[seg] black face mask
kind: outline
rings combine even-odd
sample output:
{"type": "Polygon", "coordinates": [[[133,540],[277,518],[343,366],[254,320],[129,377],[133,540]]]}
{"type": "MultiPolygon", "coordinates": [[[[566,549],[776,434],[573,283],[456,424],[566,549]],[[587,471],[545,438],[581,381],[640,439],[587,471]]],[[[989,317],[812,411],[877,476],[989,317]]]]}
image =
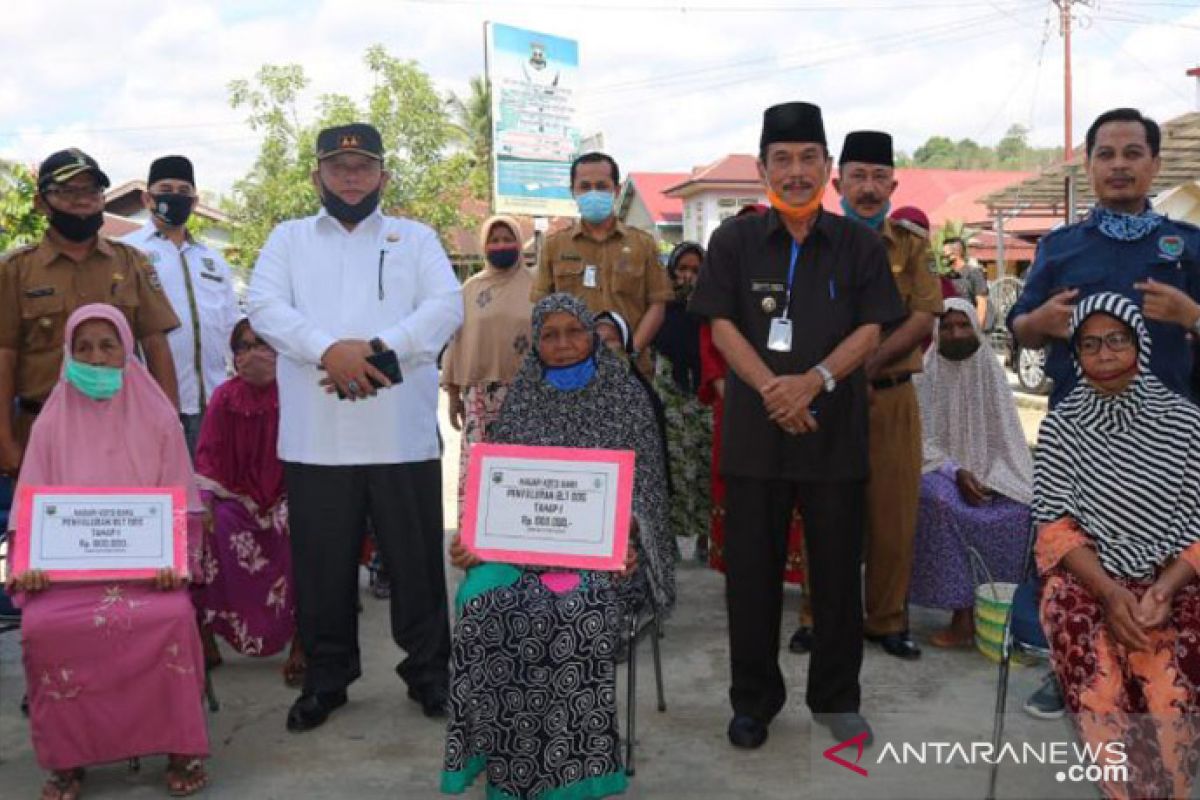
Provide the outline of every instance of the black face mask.
{"type": "Polygon", "coordinates": [[[939,343],[939,354],[946,359],[953,361],[963,361],[974,355],[982,344],[978,338],[973,338],[951,340],[939,343]]]}
{"type": "Polygon", "coordinates": [[[362,221],[372,213],[378,207],[380,196],[380,189],[378,188],[364,197],[356,204],[349,204],[332,192],[322,183],[321,188],[321,198],[323,206],[331,216],[343,223],[356,224],[362,221]]]}
{"type": "Polygon", "coordinates": [[[50,207],[51,215],[49,219],[50,226],[67,240],[78,243],[84,242],[96,235],[103,225],[103,210],[99,211],[92,215],[82,216],[72,214],[50,207]]]}
{"type": "Polygon", "coordinates": [[[521,251],[518,246],[513,246],[509,247],[499,247],[491,248],[486,250],[486,259],[492,266],[498,269],[508,269],[516,265],[520,259],[521,251]]]}
{"type": "Polygon", "coordinates": [[[154,204],[153,215],[169,226],[176,227],[185,225],[192,211],[195,199],[191,196],[171,193],[151,194],[154,204]]]}

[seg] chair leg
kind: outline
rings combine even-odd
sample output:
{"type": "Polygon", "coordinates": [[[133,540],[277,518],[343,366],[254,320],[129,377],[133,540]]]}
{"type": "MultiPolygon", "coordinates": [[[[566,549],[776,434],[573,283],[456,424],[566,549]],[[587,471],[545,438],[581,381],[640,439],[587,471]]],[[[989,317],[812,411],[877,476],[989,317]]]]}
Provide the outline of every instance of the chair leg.
{"type": "Polygon", "coordinates": [[[128,771],[134,773],[140,772],[141,765],[139,757],[133,757],[128,759],[128,771]]]}
{"type": "Polygon", "coordinates": [[[635,742],[636,696],[636,664],[638,616],[635,612],[630,618],[629,637],[627,651],[627,715],[626,738],[626,774],[631,777],[635,775],[634,746],[635,742]]]}
{"type": "Polygon", "coordinates": [[[663,674],[661,661],[660,640],[662,636],[662,628],[659,616],[656,612],[653,620],[654,630],[651,638],[657,693],[657,710],[661,713],[666,711],[663,674]]]}
{"type": "Polygon", "coordinates": [[[205,669],[204,696],[207,702],[208,709],[210,713],[215,713],[219,711],[220,707],[214,688],[211,677],[211,672],[205,669]]]}

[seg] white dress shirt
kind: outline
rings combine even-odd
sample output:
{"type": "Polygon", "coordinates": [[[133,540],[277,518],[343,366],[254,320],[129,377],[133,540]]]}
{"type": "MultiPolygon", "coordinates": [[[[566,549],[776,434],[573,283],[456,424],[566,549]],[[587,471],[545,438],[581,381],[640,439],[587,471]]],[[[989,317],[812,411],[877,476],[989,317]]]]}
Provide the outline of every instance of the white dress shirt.
{"type": "Polygon", "coordinates": [[[228,378],[231,364],[230,335],[240,315],[231,269],[219,252],[188,236],[181,249],[160,233],[152,220],[138,230],[121,237],[122,241],[144,252],[157,273],[165,293],[181,324],[166,335],[175,366],[182,414],[199,414],[201,410],[201,384],[206,405],[217,387],[228,378]],[[199,336],[199,364],[196,357],[197,332],[199,336]],[[194,299],[196,315],[192,312],[193,306],[189,295],[194,299]]]}
{"type": "Polygon", "coordinates": [[[254,330],[277,349],[280,404],[279,457],[285,461],[319,465],[358,465],[415,462],[441,458],[441,444],[437,426],[438,354],[463,321],[461,288],[434,230],[419,223],[375,212],[350,231],[323,209],[317,215],[278,224],[261,251],[248,290],[248,310],[254,330]],[[317,385],[325,373],[317,368],[323,353],[338,340],[377,338],[397,353],[404,381],[362,401],[340,400],[317,385]]]}

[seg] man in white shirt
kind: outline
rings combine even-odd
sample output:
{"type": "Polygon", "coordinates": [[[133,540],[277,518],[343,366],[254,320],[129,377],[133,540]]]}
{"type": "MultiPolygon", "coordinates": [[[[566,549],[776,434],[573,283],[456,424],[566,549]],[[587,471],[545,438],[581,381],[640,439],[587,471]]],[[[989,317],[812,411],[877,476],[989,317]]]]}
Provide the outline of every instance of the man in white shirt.
{"type": "Polygon", "coordinates": [[[201,424],[208,401],[217,387],[228,375],[231,331],[240,316],[230,268],[219,252],[190,235],[186,224],[197,202],[193,165],[185,156],[172,155],[157,159],[151,164],[143,203],[151,214],[151,221],[138,230],[122,237],[122,241],[143,251],[157,272],[164,291],[181,324],[167,336],[174,361],[180,400],[180,414],[189,450],[194,458],[201,424]]]}
{"type": "Polygon", "coordinates": [[[396,669],[427,716],[444,715],[450,640],[444,569],[440,436],[437,427],[438,355],[463,319],[460,286],[434,230],[418,223],[381,214],[378,199],[387,180],[380,134],[369,125],[356,124],[326,129],[319,134],[313,179],[324,206],[317,215],[277,225],[260,253],[247,296],[252,327],[277,350],[280,417],[279,457],[285,462],[299,634],[307,661],[304,690],[288,714],[288,729],[297,732],[314,729],[347,700],[346,687],[361,675],[357,630],[358,558],[369,518],[385,565],[392,576],[391,617],[393,639],[408,655],[396,669]],[[398,361],[400,381],[388,380],[386,361],[398,361]]]}

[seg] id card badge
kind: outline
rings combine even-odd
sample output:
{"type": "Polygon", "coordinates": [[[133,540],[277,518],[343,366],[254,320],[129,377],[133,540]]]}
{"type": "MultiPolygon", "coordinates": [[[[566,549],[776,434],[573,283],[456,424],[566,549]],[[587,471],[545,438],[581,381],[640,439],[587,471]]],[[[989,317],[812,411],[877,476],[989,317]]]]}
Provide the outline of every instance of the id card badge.
{"type": "Polygon", "coordinates": [[[594,265],[586,265],[583,278],[583,284],[585,288],[597,288],[598,283],[597,276],[597,267],[594,265]]]}
{"type": "Polygon", "coordinates": [[[775,317],[771,319],[767,345],[769,350],[784,353],[791,352],[792,346],[792,322],[789,318],[775,317]]]}

